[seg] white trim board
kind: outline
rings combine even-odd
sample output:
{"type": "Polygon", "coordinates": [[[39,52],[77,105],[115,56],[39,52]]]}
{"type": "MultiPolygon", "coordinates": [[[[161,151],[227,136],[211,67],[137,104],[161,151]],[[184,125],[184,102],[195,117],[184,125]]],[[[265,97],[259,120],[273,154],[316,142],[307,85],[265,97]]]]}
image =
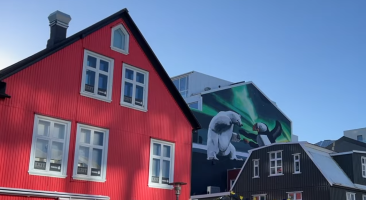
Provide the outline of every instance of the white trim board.
{"type": "Polygon", "coordinates": [[[34,190],[18,188],[14,188],[0,187],[0,194],[13,195],[21,196],[34,197],[56,198],[70,198],[90,200],[90,199],[97,200],[108,200],[111,198],[108,196],[97,195],[81,194],[71,193],[55,192],[38,190],[34,190]]]}

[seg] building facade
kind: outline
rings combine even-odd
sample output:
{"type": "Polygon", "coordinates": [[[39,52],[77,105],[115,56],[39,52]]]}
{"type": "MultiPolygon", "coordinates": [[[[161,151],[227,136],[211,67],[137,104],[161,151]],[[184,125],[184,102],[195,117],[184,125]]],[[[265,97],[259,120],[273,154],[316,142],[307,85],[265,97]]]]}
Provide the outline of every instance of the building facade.
{"type": "Polygon", "coordinates": [[[50,26],[50,37],[47,43],[47,48],[0,71],[0,139],[1,143],[0,148],[0,200],[71,199],[91,199],[95,200],[120,199],[175,199],[175,193],[168,183],[179,181],[189,183],[182,188],[181,199],[188,199],[191,179],[191,155],[192,131],[201,127],[130,16],[127,9],[124,9],[69,37],[65,37],[71,17],[57,10],[49,16],[50,26]]]}
{"type": "Polygon", "coordinates": [[[344,136],[345,136],[352,139],[360,141],[365,143],[366,141],[366,128],[358,128],[360,129],[356,129],[348,130],[344,131],[344,136]]]}

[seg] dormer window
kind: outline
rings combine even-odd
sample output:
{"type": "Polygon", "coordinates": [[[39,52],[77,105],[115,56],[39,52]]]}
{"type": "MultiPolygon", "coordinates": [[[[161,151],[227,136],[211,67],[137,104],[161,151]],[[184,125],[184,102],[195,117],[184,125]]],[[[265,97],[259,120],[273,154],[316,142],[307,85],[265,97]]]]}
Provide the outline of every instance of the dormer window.
{"type": "Polygon", "coordinates": [[[125,28],[121,24],[117,26],[116,25],[113,29],[112,27],[112,34],[111,49],[118,52],[125,54],[128,54],[129,40],[129,35],[125,28]]]}

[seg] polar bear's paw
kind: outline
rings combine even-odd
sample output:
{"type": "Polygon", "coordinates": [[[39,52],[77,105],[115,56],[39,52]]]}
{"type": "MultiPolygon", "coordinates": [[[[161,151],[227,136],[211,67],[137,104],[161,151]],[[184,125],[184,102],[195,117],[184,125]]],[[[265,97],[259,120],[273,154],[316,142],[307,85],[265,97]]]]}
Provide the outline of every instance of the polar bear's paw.
{"type": "Polygon", "coordinates": [[[216,157],[208,157],[207,160],[220,160],[216,157]]]}

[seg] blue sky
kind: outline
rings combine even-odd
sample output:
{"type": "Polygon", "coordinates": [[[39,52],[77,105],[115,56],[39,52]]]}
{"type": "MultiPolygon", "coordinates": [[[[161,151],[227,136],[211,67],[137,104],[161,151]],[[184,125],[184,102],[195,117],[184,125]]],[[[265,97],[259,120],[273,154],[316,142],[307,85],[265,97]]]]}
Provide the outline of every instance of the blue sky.
{"type": "Polygon", "coordinates": [[[126,7],[139,28],[170,76],[174,76],[194,70],[234,82],[245,81],[252,81],[270,98],[277,103],[280,108],[293,122],[293,133],[299,135],[300,140],[314,143],[324,139],[337,139],[342,136],[344,130],[354,129],[366,127],[366,16],[366,1],[362,0],[261,0],[243,0],[221,1],[205,0],[167,1],[153,0],[95,1],[91,0],[63,1],[0,1],[0,69],[29,56],[45,48],[49,36],[48,15],[57,9],[72,16],[68,32],[69,36],[126,7]]]}

